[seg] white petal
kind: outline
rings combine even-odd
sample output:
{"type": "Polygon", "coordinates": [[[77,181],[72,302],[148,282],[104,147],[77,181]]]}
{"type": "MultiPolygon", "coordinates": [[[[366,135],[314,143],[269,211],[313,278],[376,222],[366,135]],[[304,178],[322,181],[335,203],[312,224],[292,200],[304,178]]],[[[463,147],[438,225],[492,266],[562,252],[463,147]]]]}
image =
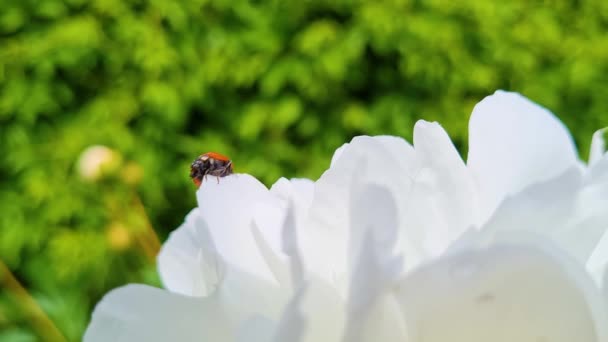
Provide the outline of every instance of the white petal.
{"type": "Polygon", "coordinates": [[[279,342],[289,341],[294,342],[338,341],[343,328],[345,315],[344,304],[340,297],[335,290],[319,279],[314,279],[302,286],[292,299],[282,316],[274,341],[279,342]]]}
{"type": "Polygon", "coordinates": [[[603,288],[603,293],[606,306],[608,306],[608,270],[606,270],[604,271],[603,288]]]}
{"type": "Polygon", "coordinates": [[[608,128],[604,128],[597,131],[593,134],[592,141],[590,149],[589,164],[590,166],[600,160],[605,155],[608,150],[608,128]]]}
{"type": "Polygon", "coordinates": [[[416,169],[414,150],[410,144],[402,138],[393,136],[374,136],[372,137],[355,137],[351,143],[344,144],[335,151],[332,157],[330,168],[335,167],[339,159],[344,151],[349,148],[350,144],[353,143],[358,144],[357,140],[370,138],[382,145],[383,149],[389,152],[395,162],[399,163],[402,167],[416,169]]]}
{"type": "Polygon", "coordinates": [[[248,287],[242,286],[237,293],[227,289],[223,292],[204,298],[188,297],[143,285],[129,285],[112,291],[105,296],[93,312],[92,320],[85,333],[84,342],[109,341],[122,342],[145,341],[149,342],[182,341],[199,341],[232,342],[240,335],[246,334],[250,341],[268,341],[274,332],[275,321],[271,318],[276,314],[276,305],[272,300],[278,299],[276,293],[272,296],[260,291],[255,281],[249,281],[248,287]],[[268,323],[265,325],[246,325],[242,323],[258,319],[268,323]]]}
{"type": "MultiPolygon", "coordinates": [[[[399,148],[388,149],[382,139],[362,136],[354,138],[352,142],[344,147],[341,155],[330,169],[324,173],[315,184],[315,191],[308,219],[304,226],[308,228],[298,238],[304,261],[308,268],[312,269],[331,284],[343,289],[347,281],[345,277],[347,268],[347,244],[349,232],[350,220],[348,209],[343,203],[349,203],[353,178],[357,175],[361,181],[385,185],[391,188],[395,194],[405,197],[411,184],[411,178],[407,175],[406,170],[401,169],[394,156],[394,151],[399,148]],[[361,173],[365,166],[369,166],[369,172],[361,173]]],[[[400,143],[407,149],[408,144],[401,140],[391,140],[392,143],[400,143]]],[[[404,199],[400,203],[405,204],[404,199]]]]}
{"type": "Polygon", "coordinates": [[[415,173],[419,168],[419,166],[413,146],[402,138],[393,136],[375,136],[374,139],[380,142],[386,150],[390,153],[391,157],[397,164],[400,169],[404,172],[403,176],[408,177],[415,173]]]}
{"type": "Polygon", "coordinates": [[[344,144],[338,148],[337,148],[332,157],[330,164],[330,169],[335,166],[344,151],[349,145],[351,143],[346,143],[344,144]]]}
{"type": "MultiPolygon", "coordinates": [[[[389,172],[399,175],[398,162],[393,157],[392,152],[385,147],[383,141],[374,137],[360,136],[353,139],[351,143],[341,147],[342,151],[340,156],[330,169],[326,171],[316,183],[311,215],[320,220],[327,220],[328,226],[341,227],[348,227],[348,224],[341,224],[348,214],[347,207],[342,204],[350,198],[350,189],[352,178],[359,174],[364,163],[368,165],[377,172],[370,173],[366,176],[381,182],[391,181],[393,180],[385,175],[389,172]]],[[[409,175],[403,175],[405,179],[409,175]]]]}
{"type": "Polygon", "coordinates": [[[216,288],[226,267],[235,267],[268,280],[275,280],[260,252],[258,243],[254,240],[250,228],[254,221],[263,231],[262,236],[274,243],[275,250],[278,250],[279,232],[284,213],[279,200],[271,196],[266,188],[250,176],[239,175],[234,177],[223,178],[219,184],[214,177],[205,182],[199,193],[199,199],[204,198],[201,207],[195,209],[188,215],[184,224],[170,235],[168,241],[164,244],[158,257],[159,272],[164,285],[171,291],[194,296],[206,296],[216,288]],[[235,219],[235,214],[244,215],[235,219]],[[218,207],[225,204],[223,210],[218,207]]]}
{"type": "Polygon", "coordinates": [[[213,318],[210,308],[218,304],[211,301],[186,297],[143,285],[130,285],[109,292],[96,307],[84,337],[85,342],[98,342],[114,341],[118,342],[145,341],[200,341],[203,331],[214,341],[229,341],[229,336],[228,326],[219,322],[222,320],[213,318]]]}
{"type": "Polygon", "coordinates": [[[605,282],[606,276],[608,276],[608,231],[606,231],[599,241],[586,263],[587,270],[588,270],[598,285],[608,290],[608,283],[605,282]]]}
{"type": "Polygon", "coordinates": [[[97,306],[85,335],[85,341],[211,341],[244,341],[243,336],[247,336],[249,341],[269,341],[274,334],[281,308],[287,303],[288,293],[233,268],[227,268],[224,279],[216,291],[206,297],[192,297],[170,292],[144,285],[129,285],[112,291],[105,296],[97,306]]]}
{"type": "Polygon", "coordinates": [[[201,219],[199,208],[194,208],[186,218],[184,224],[170,234],[168,240],[164,243],[158,256],[158,270],[164,286],[171,291],[192,296],[207,296],[216,288],[222,277],[222,263],[218,258],[205,222],[201,219]]]}
{"type": "Polygon", "coordinates": [[[270,281],[274,281],[273,277],[260,252],[251,231],[251,224],[254,220],[264,221],[261,226],[258,221],[258,227],[263,234],[269,237],[269,241],[279,241],[280,231],[280,221],[284,211],[269,192],[267,188],[254,177],[244,174],[237,174],[222,178],[218,182],[213,176],[203,182],[197,193],[197,197],[201,216],[206,223],[216,249],[226,263],[243,271],[253,274],[258,277],[270,281]]]}
{"type": "Polygon", "coordinates": [[[297,243],[297,231],[294,206],[292,201],[289,208],[283,227],[283,250],[289,257],[291,273],[291,282],[296,291],[284,311],[274,339],[276,342],[289,341],[293,342],[316,341],[337,341],[342,329],[344,318],[344,304],[334,289],[328,286],[314,275],[305,275],[301,255],[297,243]]]}
{"type": "Polygon", "coordinates": [[[366,141],[373,141],[377,148],[383,148],[381,149],[389,154],[384,155],[404,170],[407,171],[405,177],[408,177],[416,172],[419,168],[415,151],[412,145],[402,138],[400,137],[384,135],[370,137],[368,136],[361,136],[355,137],[351,143],[344,144],[334,152],[332,159],[330,168],[338,167],[337,163],[339,159],[346,150],[351,150],[358,145],[367,144],[366,141]]]}
{"type": "Polygon", "coordinates": [[[448,135],[441,125],[435,122],[429,122],[422,120],[418,120],[414,127],[414,148],[422,163],[428,165],[428,167],[435,166],[444,167],[448,165],[456,167],[458,173],[463,173],[466,169],[463,161],[448,135]]]}
{"type": "Polygon", "coordinates": [[[399,303],[392,291],[386,290],[377,295],[375,299],[365,311],[365,319],[360,322],[360,325],[349,325],[346,329],[342,342],[372,342],[376,341],[397,342],[410,341],[401,308],[399,303]]]}
{"type": "Polygon", "coordinates": [[[348,249],[349,259],[349,273],[351,286],[349,290],[349,305],[353,305],[355,311],[360,306],[365,306],[367,301],[375,296],[382,286],[385,286],[400,275],[401,267],[401,256],[397,252],[395,246],[398,236],[399,219],[397,208],[391,193],[387,188],[378,185],[355,182],[353,186],[354,192],[350,203],[351,229],[348,249]]]}
{"type": "Polygon", "coordinates": [[[549,181],[536,184],[513,196],[505,199],[496,210],[494,214],[482,228],[482,233],[488,237],[492,237],[502,232],[517,231],[523,231],[532,232],[550,239],[582,263],[586,263],[589,257],[608,228],[608,183],[601,185],[593,183],[584,183],[580,168],[574,167],[557,177],[549,181]]]}
{"type": "Polygon", "coordinates": [[[419,120],[414,127],[414,146],[420,165],[420,169],[416,175],[412,191],[409,195],[409,202],[406,208],[407,214],[405,219],[408,223],[410,234],[424,234],[417,243],[425,247],[425,255],[434,257],[444,251],[447,246],[467,229],[478,223],[478,196],[473,179],[447,134],[440,125],[419,120]]]}
{"type": "Polygon", "coordinates": [[[290,203],[287,214],[283,223],[282,236],[282,249],[285,254],[289,256],[291,275],[291,280],[294,287],[302,285],[306,277],[304,271],[304,267],[302,257],[297,245],[298,233],[294,206],[292,201],[290,203]]]}
{"type": "Polygon", "coordinates": [[[363,341],[403,341],[406,335],[405,329],[400,310],[390,291],[401,273],[402,267],[401,257],[394,251],[398,232],[398,214],[392,195],[386,188],[379,186],[362,184],[355,181],[353,198],[351,202],[351,238],[349,249],[350,258],[352,262],[350,274],[351,280],[348,297],[348,317],[343,340],[348,342],[363,341]]]}
{"type": "Polygon", "coordinates": [[[260,232],[271,248],[277,252],[280,252],[281,240],[280,241],[282,224],[286,214],[287,202],[276,198],[269,197],[266,202],[253,203],[252,205],[254,209],[253,217],[253,221],[260,232]]]}
{"type": "Polygon", "coordinates": [[[595,279],[600,283],[608,290],[608,284],[603,281],[608,275],[608,154],[606,154],[592,164],[585,180],[585,186],[579,204],[580,210],[593,219],[591,222],[604,228],[602,237],[598,241],[587,262],[587,267],[595,279]]]}
{"type": "Polygon", "coordinates": [[[281,245],[280,253],[269,246],[267,242],[259,231],[256,224],[252,225],[253,234],[260,251],[275,278],[283,289],[291,292],[303,285],[305,277],[302,260],[297,245],[297,233],[295,206],[291,200],[282,224],[281,245]]]}
{"type": "Polygon", "coordinates": [[[261,255],[281,288],[288,290],[291,290],[292,284],[289,272],[289,267],[285,255],[279,252],[269,244],[255,223],[253,223],[251,229],[256,243],[261,255]]]}
{"type": "Polygon", "coordinates": [[[573,168],[558,177],[549,181],[536,184],[515,195],[508,197],[502,202],[482,229],[484,234],[492,235],[498,232],[513,231],[517,230],[534,232],[551,237],[556,237],[560,232],[564,232],[572,223],[573,215],[575,211],[576,197],[578,192],[582,186],[582,178],[578,168],[573,168]]]}
{"type": "Polygon", "coordinates": [[[300,205],[304,208],[307,209],[311,204],[314,192],[314,182],[308,179],[299,178],[288,180],[284,178],[281,178],[273,184],[270,190],[271,193],[285,201],[293,200],[296,205],[300,205]]]}
{"type": "Polygon", "coordinates": [[[307,328],[304,316],[302,312],[303,298],[306,293],[307,287],[302,285],[299,290],[294,294],[283,312],[275,335],[273,341],[278,342],[286,341],[297,342],[302,342],[304,338],[304,334],[307,328]]]}
{"type": "Polygon", "coordinates": [[[516,193],[533,183],[550,179],[562,173],[567,169],[579,164],[574,144],[568,130],[554,115],[544,108],[535,104],[519,94],[498,91],[493,95],[487,97],[475,106],[469,122],[469,144],[468,165],[476,177],[479,190],[483,197],[480,203],[484,205],[482,217],[488,217],[505,196],[516,193]]]}
{"type": "Polygon", "coordinates": [[[586,175],[586,182],[590,184],[604,184],[608,183],[608,153],[599,158],[590,166],[586,175]]]}
{"type": "Polygon", "coordinates": [[[465,341],[469,342],[502,341],[607,341],[608,316],[599,291],[580,265],[567,258],[563,253],[547,244],[537,242],[530,244],[495,243],[484,249],[471,249],[441,259],[404,278],[400,290],[402,306],[412,341],[465,341]]]}
{"type": "Polygon", "coordinates": [[[284,178],[281,178],[271,187],[270,192],[284,203],[284,208],[287,208],[287,204],[290,203],[294,205],[295,215],[299,217],[303,217],[307,215],[313,200],[315,185],[313,181],[306,179],[294,179],[288,180],[284,178]]]}

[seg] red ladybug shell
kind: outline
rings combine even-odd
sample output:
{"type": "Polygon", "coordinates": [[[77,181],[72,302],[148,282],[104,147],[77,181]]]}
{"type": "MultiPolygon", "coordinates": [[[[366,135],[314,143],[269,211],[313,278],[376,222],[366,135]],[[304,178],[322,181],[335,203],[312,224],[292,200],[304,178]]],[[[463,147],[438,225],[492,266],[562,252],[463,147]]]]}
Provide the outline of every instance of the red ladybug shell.
{"type": "Polygon", "coordinates": [[[203,179],[207,177],[208,175],[217,177],[219,182],[219,177],[224,177],[233,173],[233,165],[229,157],[215,152],[208,152],[201,155],[196,159],[195,159],[191,165],[191,169],[190,176],[198,189],[202,183],[203,179]]]}
{"type": "Polygon", "coordinates": [[[229,162],[230,160],[230,158],[221,154],[214,152],[208,152],[202,155],[203,156],[207,156],[210,158],[215,159],[221,161],[229,162]]]}

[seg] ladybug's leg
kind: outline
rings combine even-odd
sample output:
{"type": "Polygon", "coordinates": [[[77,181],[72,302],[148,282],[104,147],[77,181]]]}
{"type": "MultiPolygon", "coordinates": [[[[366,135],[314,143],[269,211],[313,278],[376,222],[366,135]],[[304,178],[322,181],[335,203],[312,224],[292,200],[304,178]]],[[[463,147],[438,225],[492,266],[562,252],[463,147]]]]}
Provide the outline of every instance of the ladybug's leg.
{"type": "Polygon", "coordinates": [[[219,184],[220,178],[226,175],[226,168],[225,166],[223,167],[218,169],[215,173],[217,179],[217,183],[219,184]]]}
{"type": "Polygon", "coordinates": [[[227,176],[231,174],[232,172],[232,162],[230,162],[226,165],[225,165],[222,171],[222,175],[225,176],[227,176]]]}

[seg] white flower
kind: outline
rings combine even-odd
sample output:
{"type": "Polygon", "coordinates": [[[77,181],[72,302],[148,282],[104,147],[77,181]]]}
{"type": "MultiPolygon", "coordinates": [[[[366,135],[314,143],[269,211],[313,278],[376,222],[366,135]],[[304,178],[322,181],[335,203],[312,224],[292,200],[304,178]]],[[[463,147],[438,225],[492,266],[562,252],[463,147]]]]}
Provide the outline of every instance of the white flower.
{"type": "Polygon", "coordinates": [[[84,341],[468,341],[608,341],[608,292],[606,284],[608,257],[608,156],[602,131],[594,136],[590,165],[580,162],[567,129],[549,112],[517,94],[498,91],[475,106],[469,125],[470,134],[468,163],[464,163],[441,125],[420,121],[415,125],[413,146],[397,137],[358,137],[336,151],[330,167],[317,182],[281,179],[269,190],[251,176],[240,174],[205,183],[197,193],[199,206],[188,215],[184,224],[171,235],[159,255],[159,271],[167,291],[142,285],[131,285],[112,291],[98,304],[84,341]]]}

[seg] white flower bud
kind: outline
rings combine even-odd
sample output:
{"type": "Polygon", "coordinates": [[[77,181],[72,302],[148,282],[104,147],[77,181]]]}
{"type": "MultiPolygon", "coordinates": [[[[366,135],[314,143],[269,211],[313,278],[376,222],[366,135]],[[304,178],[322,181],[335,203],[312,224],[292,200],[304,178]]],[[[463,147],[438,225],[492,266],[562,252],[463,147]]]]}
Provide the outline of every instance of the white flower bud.
{"type": "Polygon", "coordinates": [[[80,176],[84,179],[90,181],[97,181],[104,175],[117,169],[120,164],[122,159],[119,153],[103,145],[95,145],[89,147],[82,152],[77,163],[77,169],[80,176]]]}

